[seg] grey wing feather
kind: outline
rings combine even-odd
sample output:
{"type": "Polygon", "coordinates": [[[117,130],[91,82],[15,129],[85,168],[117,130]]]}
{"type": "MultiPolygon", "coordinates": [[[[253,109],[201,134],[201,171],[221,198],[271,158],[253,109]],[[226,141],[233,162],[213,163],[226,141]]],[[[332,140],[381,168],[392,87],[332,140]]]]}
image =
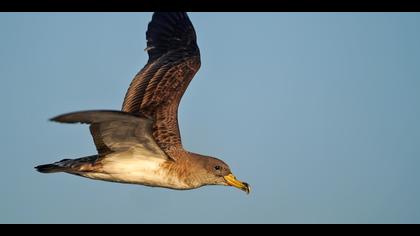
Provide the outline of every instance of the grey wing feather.
{"type": "Polygon", "coordinates": [[[117,152],[126,151],[133,148],[145,149],[160,156],[167,157],[155,142],[152,135],[152,127],[153,121],[147,118],[120,111],[98,110],[94,110],[90,111],[83,111],[70,113],[58,116],[51,119],[53,121],[64,123],[81,123],[90,124],[90,130],[99,154],[101,157],[112,152],[117,152]]]}
{"type": "Polygon", "coordinates": [[[102,126],[98,123],[94,123],[90,125],[90,131],[94,141],[96,147],[99,155],[102,156],[106,155],[113,152],[104,142],[100,131],[100,126],[102,126]]]}

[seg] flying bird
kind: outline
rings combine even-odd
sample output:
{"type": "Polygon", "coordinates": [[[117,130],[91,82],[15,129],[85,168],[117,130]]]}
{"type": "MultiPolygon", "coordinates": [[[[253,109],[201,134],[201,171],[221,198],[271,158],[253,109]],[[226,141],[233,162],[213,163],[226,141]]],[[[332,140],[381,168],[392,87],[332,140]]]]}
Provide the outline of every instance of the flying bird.
{"type": "Polygon", "coordinates": [[[40,165],[35,167],[40,173],[52,173],[63,172],[97,180],[134,184],[180,190],[194,189],[207,185],[221,185],[237,187],[249,194],[251,188],[247,183],[237,180],[226,163],[220,159],[191,152],[184,149],[182,145],[177,115],[180,101],[189,84],[200,67],[200,53],[196,40],[196,34],[193,26],[186,13],[168,13],[158,12],[153,14],[146,33],[148,62],[133,79],[126,93],[121,111],[105,110],[95,110],[74,112],[60,115],[50,120],[62,123],[79,123],[88,124],[98,154],[75,159],[66,159],[50,164],[40,165]]]}

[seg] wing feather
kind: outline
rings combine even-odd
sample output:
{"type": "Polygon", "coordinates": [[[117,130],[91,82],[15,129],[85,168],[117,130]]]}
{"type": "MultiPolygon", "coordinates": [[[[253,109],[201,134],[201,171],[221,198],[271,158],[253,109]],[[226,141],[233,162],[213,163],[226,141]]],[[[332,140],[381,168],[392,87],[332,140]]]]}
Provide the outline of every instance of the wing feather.
{"type": "Polygon", "coordinates": [[[102,110],[93,110],[91,111],[83,111],[64,114],[51,119],[53,121],[64,123],[81,123],[90,124],[90,130],[100,158],[103,157],[113,152],[123,152],[131,149],[138,150],[146,150],[153,155],[150,156],[160,157],[167,160],[169,159],[167,156],[156,143],[152,135],[152,126],[153,122],[145,117],[135,116],[132,114],[118,111],[102,110]]]}
{"type": "MultiPolygon", "coordinates": [[[[149,57],[148,63],[133,79],[127,91],[123,104],[122,111],[134,114],[142,114],[153,120],[153,136],[159,146],[170,156],[171,149],[182,149],[181,139],[178,125],[177,114],[180,101],[189,84],[200,67],[200,56],[199,49],[196,42],[196,36],[194,28],[186,13],[166,13],[160,12],[153,14],[152,20],[149,24],[146,34],[147,44],[147,50],[149,57]]],[[[172,159],[177,159],[173,155],[172,159]]]]}

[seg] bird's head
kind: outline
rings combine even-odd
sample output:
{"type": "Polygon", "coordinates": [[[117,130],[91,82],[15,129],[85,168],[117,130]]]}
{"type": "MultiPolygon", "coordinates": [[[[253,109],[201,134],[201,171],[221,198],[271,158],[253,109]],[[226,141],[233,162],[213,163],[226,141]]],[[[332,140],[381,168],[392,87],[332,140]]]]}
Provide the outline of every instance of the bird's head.
{"type": "Polygon", "coordinates": [[[249,194],[251,190],[250,186],[248,183],[237,180],[235,176],[232,173],[229,166],[221,160],[213,157],[205,156],[200,155],[201,165],[203,173],[201,175],[206,185],[219,185],[232,186],[240,189],[244,191],[249,194]]]}

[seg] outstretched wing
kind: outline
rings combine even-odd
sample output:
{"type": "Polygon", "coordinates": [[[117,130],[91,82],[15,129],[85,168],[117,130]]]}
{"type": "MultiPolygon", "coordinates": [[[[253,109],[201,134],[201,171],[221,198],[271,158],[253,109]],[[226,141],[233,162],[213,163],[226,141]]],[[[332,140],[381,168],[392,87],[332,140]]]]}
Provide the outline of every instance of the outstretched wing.
{"type": "Polygon", "coordinates": [[[152,21],[149,23],[146,35],[147,41],[147,48],[145,49],[148,53],[149,57],[148,63],[135,77],[131,83],[126,94],[123,104],[122,111],[132,113],[137,115],[141,114],[151,118],[154,121],[153,126],[153,137],[163,151],[174,159],[176,159],[175,155],[171,155],[171,150],[182,149],[181,139],[178,125],[177,114],[179,104],[184,93],[200,66],[200,58],[199,49],[196,42],[196,35],[193,26],[186,13],[167,13],[159,12],[153,14],[152,21]]]}
{"type": "Polygon", "coordinates": [[[146,151],[152,155],[149,156],[160,157],[164,159],[168,159],[166,155],[155,142],[152,136],[152,121],[144,117],[135,116],[132,114],[119,111],[94,110],[90,111],[83,111],[64,114],[50,119],[53,121],[64,123],[81,123],[90,124],[90,130],[100,158],[112,152],[119,152],[131,149],[135,151],[138,150],[146,151]]]}

